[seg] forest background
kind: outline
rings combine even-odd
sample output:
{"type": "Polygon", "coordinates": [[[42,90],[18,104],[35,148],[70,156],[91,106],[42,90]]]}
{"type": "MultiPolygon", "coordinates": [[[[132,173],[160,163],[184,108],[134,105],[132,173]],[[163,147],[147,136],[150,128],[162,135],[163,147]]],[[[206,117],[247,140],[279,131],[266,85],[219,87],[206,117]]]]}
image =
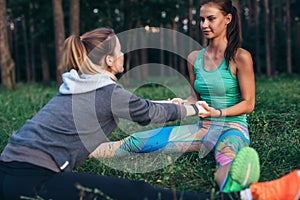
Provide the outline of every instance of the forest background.
{"type": "MultiPolygon", "coordinates": [[[[119,0],[101,1],[89,0],[85,1],[75,0],[54,0],[50,1],[36,0],[0,0],[0,46],[1,84],[8,88],[13,88],[16,82],[41,82],[48,84],[53,81],[61,82],[61,74],[63,70],[60,62],[63,49],[63,43],[65,38],[72,34],[79,35],[94,28],[104,26],[113,28],[118,33],[136,28],[145,28],[145,32],[156,31],[162,38],[161,45],[165,43],[162,28],[173,30],[184,34],[198,42],[204,47],[208,44],[203,38],[199,26],[199,4],[202,0],[119,0]]],[[[238,7],[241,17],[243,37],[243,47],[251,52],[253,56],[256,75],[276,76],[280,74],[300,74],[300,9],[300,1],[294,0],[238,0],[232,2],[238,7]]],[[[162,50],[140,49],[125,54],[126,61],[125,72],[139,65],[153,61],[170,66],[182,74],[187,76],[186,59],[162,50]]],[[[180,47],[184,41],[177,41],[171,38],[172,45],[180,47]]],[[[136,80],[141,79],[149,73],[147,71],[136,75],[136,80]]],[[[137,35],[133,35],[133,41],[139,42],[143,39],[137,35]]],[[[160,76],[165,75],[162,69],[160,76]]]]}

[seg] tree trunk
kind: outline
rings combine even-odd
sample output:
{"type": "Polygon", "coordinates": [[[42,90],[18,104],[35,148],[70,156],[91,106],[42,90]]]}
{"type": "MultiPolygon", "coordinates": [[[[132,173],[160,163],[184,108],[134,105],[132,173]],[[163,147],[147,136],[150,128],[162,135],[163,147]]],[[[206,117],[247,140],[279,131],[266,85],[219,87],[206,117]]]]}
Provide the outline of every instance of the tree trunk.
{"type": "Polygon", "coordinates": [[[62,0],[52,0],[53,8],[54,25],[55,41],[56,64],[56,73],[57,83],[59,86],[62,82],[62,78],[61,76],[64,71],[62,64],[62,59],[64,44],[65,36],[64,21],[64,17],[62,7],[62,0]]]}
{"type": "Polygon", "coordinates": [[[265,8],[265,41],[266,57],[266,74],[269,78],[272,75],[271,68],[270,50],[270,39],[269,35],[270,31],[269,22],[269,2],[268,0],[264,0],[265,8]]]}
{"type": "MultiPolygon", "coordinates": [[[[128,75],[129,72],[131,68],[132,57],[132,52],[130,52],[130,51],[134,45],[135,41],[133,34],[131,34],[126,37],[128,37],[125,43],[123,44],[123,48],[124,48],[126,53],[125,56],[125,68],[124,72],[128,74],[126,76],[122,76],[123,84],[125,87],[129,87],[130,85],[130,79],[128,75]]],[[[123,10],[121,10],[121,15],[125,16],[124,17],[124,21],[123,28],[126,30],[132,29],[131,28],[133,22],[132,17],[132,12],[130,12],[131,1],[127,0],[122,0],[120,4],[122,5],[126,5],[128,6],[123,6],[123,10]]],[[[131,71],[130,76],[132,76],[132,72],[131,71]]]]}
{"type": "MultiPolygon", "coordinates": [[[[183,75],[185,76],[187,71],[187,67],[186,58],[179,57],[179,72],[183,75]]],[[[187,41],[183,41],[182,37],[181,40],[180,38],[178,42],[177,40],[178,43],[179,49],[180,47],[179,51],[181,55],[183,55],[184,49],[180,48],[181,47],[185,47],[185,42],[187,41]]]]}
{"type": "Polygon", "coordinates": [[[80,33],[80,25],[79,27],[80,21],[80,0],[70,0],[70,34],[77,35],[81,34],[80,33]]]}
{"type": "Polygon", "coordinates": [[[271,8],[272,6],[271,13],[271,58],[272,56],[271,65],[273,73],[277,74],[276,57],[277,57],[276,52],[276,36],[275,23],[276,17],[275,13],[276,9],[275,8],[276,0],[271,0],[271,8]]]}
{"type": "Polygon", "coordinates": [[[255,65],[256,73],[259,75],[261,75],[261,68],[260,55],[259,57],[260,51],[260,34],[259,29],[260,31],[259,25],[260,27],[259,20],[259,6],[258,1],[254,1],[255,3],[254,13],[255,25],[255,38],[256,36],[255,45],[255,65]]]}
{"type": "Polygon", "coordinates": [[[107,26],[109,27],[113,27],[113,23],[111,22],[113,22],[113,18],[111,10],[111,8],[109,0],[105,0],[104,3],[106,7],[106,13],[107,17],[109,20],[107,22],[107,26]]]}
{"type": "Polygon", "coordinates": [[[288,74],[292,74],[292,67],[291,50],[291,26],[290,9],[290,0],[286,0],[286,45],[287,65],[287,72],[288,74]]]}
{"type": "MultiPolygon", "coordinates": [[[[33,35],[35,34],[35,32],[34,21],[32,17],[30,20],[30,25],[29,29],[30,33],[30,54],[31,66],[30,71],[31,77],[30,81],[32,82],[36,82],[36,74],[35,57],[36,59],[35,50],[35,43],[33,35]]],[[[30,3],[30,12],[34,13],[34,8],[35,10],[33,3],[30,3]]]]}
{"type": "Polygon", "coordinates": [[[24,45],[25,59],[26,75],[26,81],[29,83],[31,79],[30,76],[31,78],[30,67],[29,54],[28,41],[27,34],[26,23],[25,16],[23,16],[21,17],[22,31],[22,37],[24,45]]]}
{"type": "Polygon", "coordinates": [[[50,84],[50,80],[49,65],[48,59],[46,46],[44,42],[41,42],[40,45],[41,62],[42,72],[42,79],[43,77],[42,81],[44,85],[48,85],[50,84]]]}
{"type": "MultiPolygon", "coordinates": [[[[177,25],[175,21],[173,23],[172,41],[172,47],[173,49],[177,49],[178,48],[177,45],[176,34],[177,36],[177,25]]],[[[176,69],[178,72],[178,55],[172,54],[171,55],[173,58],[172,64],[174,69],[176,69]]]]}
{"type": "Polygon", "coordinates": [[[19,47],[20,47],[19,42],[19,36],[18,31],[19,33],[18,22],[20,20],[15,20],[14,22],[15,24],[14,26],[13,37],[14,51],[13,56],[14,54],[15,65],[16,81],[17,83],[18,79],[19,81],[21,76],[20,69],[20,64],[19,47]]]}
{"type": "MultiPolygon", "coordinates": [[[[140,54],[140,65],[143,65],[148,63],[147,53],[147,49],[143,48],[139,50],[140,54]]],[[[139,40],[142,47],[145,47],[147,45],[148,39],[143,37],[147,37],[146,35],[146,31],[143,32],[139,31],[139,40]]],[[[142,79],[144,80],[148,79],[149,74],[148,73],[148,67],[142,70],[142,79]]]]}
{"type": "MultiPolygon", "coordinates": [[[[297,47],[300,47],[300,34],[299,36],[300,28],[300,23],[298,20],[296,23],[296,33],[299,33],[297,34],[296,35],[296,41],[297,47]]],[[[300,49],[298,48],[296,48],[296,58],[300,58],[300,49]]],[[[297,61],[298,72],[300,75],[300,59],[296,59],[297,61]]]]}
{"type": "MultiPolygon", "coordinates": [[[[165,60],[164,51],[165,46],[164,48],[165,39],[164,41],[165,38],[163,37],[165,37],[164,34],[164,29],[162,24],[161,23],[160,30],[160,64],[164,64],[164,58],[165,60]]],[[[160,69],[160,76],[163,77],[165,76],[165,69],[166,68],[162,67],[160,69]]]]}
{"type": "Polygon", "coordinates": [[[249,16],[248,14],[248,21],[247,19],[248,23],[248,28],[250,25],[251,23],[252,25],[254,15],[253,17],[253,15],[254,11],[253,13],[253,1],[249,0],[247,1],[249,12],[248,11],[249,16]]]}
{"type": "Polygon", "coordinates": [[[193,22],[193,7],[194,3],[193,0],[189,0],[189,4],[188,15],[189,21],[188,25],[188,29],[189,37],[193,38],[194,34],[192,20],[193,22]]]}
{"type": "Polygon", "coordinates": [[[1,82],[3,86],[9,89],[13,89],[15,86],[15,73],[14,69],[15,65],[10,53],[9,48],[7,30],[7,26],[6,5],[6,0],[0,0],[0,53],[1,51],[0,57],[1,77],[1,82]]]}

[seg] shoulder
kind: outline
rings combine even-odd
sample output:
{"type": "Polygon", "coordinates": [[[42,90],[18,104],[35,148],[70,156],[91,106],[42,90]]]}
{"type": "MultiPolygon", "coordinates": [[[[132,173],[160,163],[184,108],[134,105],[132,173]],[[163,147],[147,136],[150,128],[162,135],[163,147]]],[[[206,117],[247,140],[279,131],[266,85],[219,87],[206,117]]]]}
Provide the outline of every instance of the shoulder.
{"type": "Polygon", "coordinates": [[[189,64],[194,65],[194,63],[197,58],[199,54],[200,50],[195,50],[197,51],[193,51],[188,55],[187,60],[189,64]]]}
{"type": "Polygon", "coordinates": [[[241,66],[243,67],[248,66],[252,66],[252,56],[250,52],[242,48],[238,48],[236,53],[235,55],[235,59],[234,59],[237,65],[237,69],[238,68],[241,66]]]}
{"type": "Polygon", "coordinates": [[[98,98],[103,98],[105,95],[105,98],[109,99],[114,94],[118,94],[121,90],[122,92],[123,88],[117,84],[116,83],[112,83],[112,84],[107,85],[97,89],[96,91],[97,97],[98,98]]]}
{"type": "Polygon", "coordinates": [[[242,48],[238,48],[236,54],[235,53],[235,58],[236,62],[241,62],[241,63],[250,61],[252,60],[252,56],[250,52],[242,48]]]}

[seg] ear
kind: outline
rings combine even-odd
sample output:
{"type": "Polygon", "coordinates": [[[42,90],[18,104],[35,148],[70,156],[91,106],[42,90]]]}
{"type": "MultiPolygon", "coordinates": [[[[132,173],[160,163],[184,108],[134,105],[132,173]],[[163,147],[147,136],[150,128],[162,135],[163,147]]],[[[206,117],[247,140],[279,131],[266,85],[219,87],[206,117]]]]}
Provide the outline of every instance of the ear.
{"type": "Polygon", "coordinates": [[[225,16],[225,21],[226,25],[230,23],[232,20],[232,14],[230,13],[225,16]]]}
{"type": "Polygon", "coordinates": [[[105,61],[107,65],[108,66],[112,66],[113,60],[114,60],[112,56],[108,55],[105,57],[105,61]]]}

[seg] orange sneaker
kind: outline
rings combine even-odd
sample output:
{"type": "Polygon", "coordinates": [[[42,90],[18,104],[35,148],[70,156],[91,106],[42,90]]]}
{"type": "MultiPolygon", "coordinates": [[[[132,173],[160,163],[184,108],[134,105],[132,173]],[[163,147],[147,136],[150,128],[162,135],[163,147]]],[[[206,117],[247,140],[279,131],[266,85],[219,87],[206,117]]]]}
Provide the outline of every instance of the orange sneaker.
{"type": "Polygon", "coordinates": [[[300,170],[295,170],[280,178],[270,181],[262,182],[258,182],[251,184],[249,189],[242,191],[241,192],[241,199],[246,200],[254,199],[261,200],[299,200],[300,198],[300,170]]]}

